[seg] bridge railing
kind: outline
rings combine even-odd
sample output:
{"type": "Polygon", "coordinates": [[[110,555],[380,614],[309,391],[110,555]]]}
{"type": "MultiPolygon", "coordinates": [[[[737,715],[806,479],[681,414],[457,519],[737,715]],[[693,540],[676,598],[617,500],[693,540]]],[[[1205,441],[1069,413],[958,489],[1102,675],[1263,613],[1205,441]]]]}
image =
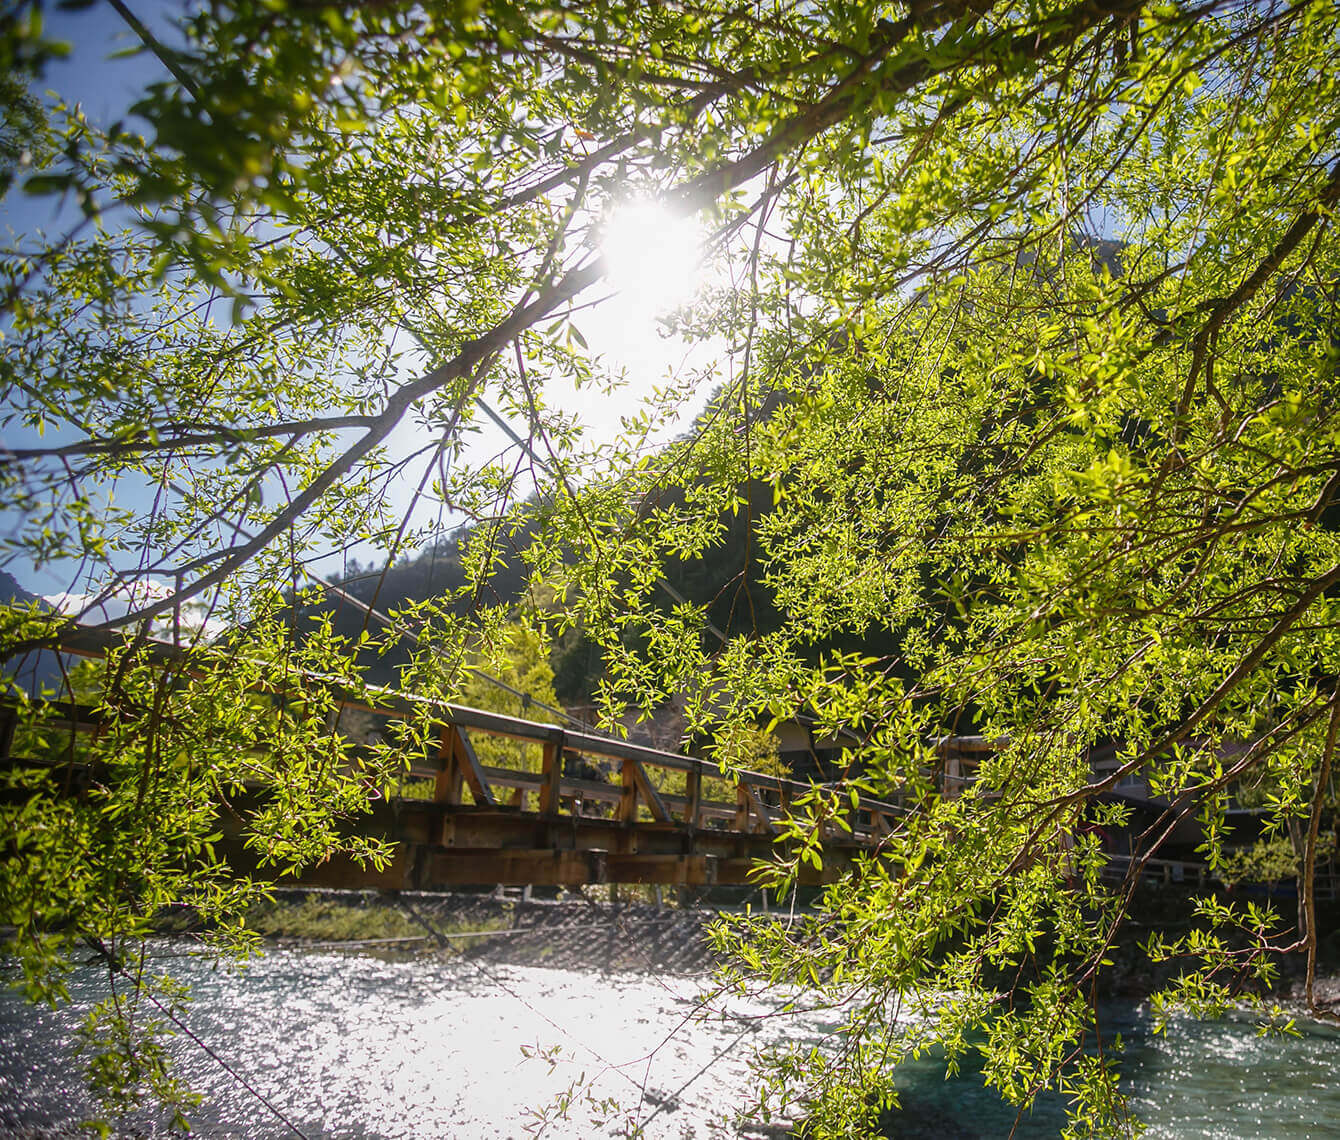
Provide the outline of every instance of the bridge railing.
{"type": "MultiPolygon", "coordinates": [[[[432,786],[427,798],[447,809],[521,812],[546,817],[570,816],[628,824],[666,825],[691,832],[701,830],[763,836],[778,834],[780,820],[802,799],[815,791],[815,785],[748,770],[725,772],[713,762],[592,733],[375,687],[342,695],[338,680],[301,673],[304,679],[336,691],[339,715],[331,721],[335,732],[344,713],[357,712],[383,725],[395,721],[427,722],[436,745],[426,753],[406,751],[405,782],[432,786]],[[480,737],[520,742],[518,767],[483,763],[475,746],[480,737]]],[[[841,843],[871,847],[892,831],[906,810],[902,805],[862,797],[854,810],[848,803],[841,815],[823,823],[825,837],[841,843]]],[[[64,749],[52,763],[77,764],[86,737],[96,732],[102,723],[94,708],[54,699],[45,703],[51,726],[69,730],[64,749]]],[[[58,651],[97,659],[122,643],[117,636],[81,630],[62,641],[58,651]]],[[[15,717],[13,708],[0,708],[0,759],[10,759],[15,717]]],[[[172,644],[149,641],[143,650],[166,665],[183,663],[184,652],[172,644]]]]}
{"type": "MultiPolygon", "coordinates": [[[[755,834],[776,834],[779,820],[817,786],[747,769],[724,773],[715,762],[600,735],[453,704],[441,704],[436,753],[414,757],[405,772],[409,781],[431,782],[431,799],[446,806],[534,811],[542,815],[576,815],[634,823],[670,824],[692,830],[712,829],[755,834]],[[532,746],[520,752],[516,767],[484,763],[475,745],[480,737],[500,738],[532,746]]],[[[842,813],[854,841],[873,844],[892,830],[905,809],[897,804],[863,798],[856,809],[842,813]]],[[[393,720],[398,711],[379,705],[349,703],[345,707],[393,720]]],[[[827,827],[833,839],[849,833],[834,822],[827,827]]]]}
{"type": "MultiPolygon", "coordinates": [[[[709,875],[702,869],[687,871],[675,860],[708,858],[735,864],[727,873],[743,877],[751,859],[767,852],[798,801],[816,791],[814,785],[754,771],[725,772],[709,761],[588,732],[380,689],[342,691],[337,680],[302,673],[303,680],[337,697],[339,713],[356,712],[394,737],[389,722],[414,722],[413,737],[430,741],[427,749],[405,747],[404,784],[419,786],[399,801],[411,816],[422,803],[437,822],[416,824],[416,842],[428,847],[529,848],[532,855],[556,846],[557,825],[567,830],[567,851],[611,852],[608,875],[709,875]],[[489,749],[476,747],[486,739],[515,742],[508,764],[488,763],[489,749]],[[452,820],[479,823],[456,828],[452,820]]],[[[17,710],[0,702],[0,761],[61,769],[67,787],[77,795],[87,775],[88,738],[104,724],[97,709],[69,701],[44,701],[50,742],[36,754],[14,757],[17,710]]],[[[910,808],[862,797],[854,809],[844,795],[837,799],[842,810],[820,824],[832,851],[875,850],[910,808]]],[[[1212,876],[1202,863],[1141,857],[1134,872],[1150,882],[1205,884],[1212,876]]],[[[103,656],[119,639],[84,632],[61,650],[91,657],[103,656]]],[[[992,742],[969,738],[939,742],[949,759],[988,751],[992,742]]],[[[1340,888],[1333,868],[1318,868],[1317,897],[1334,898],[1340,888]]],[[[182,667],[181,650],[151,642],[145,649],[164,663],[182,667]]],[[[972,773],[946,763],[943,790],[949,794],[972,773]]],[[[1107,874],[1118,878],[1132,870],[1130,856],[1110,855],[1107,874]]],[[[586,882],[593,869],[576,861],[560,873],[586,882]]],[[[537,855],[527,863],[518,856],[515,863],[523,877],[546,865],[537,855]]],[[[331,719],[331,732],[341,731],[338,714],[331,719]]],[[[480,875],[495,874],[490,863],[480,875]]]]}

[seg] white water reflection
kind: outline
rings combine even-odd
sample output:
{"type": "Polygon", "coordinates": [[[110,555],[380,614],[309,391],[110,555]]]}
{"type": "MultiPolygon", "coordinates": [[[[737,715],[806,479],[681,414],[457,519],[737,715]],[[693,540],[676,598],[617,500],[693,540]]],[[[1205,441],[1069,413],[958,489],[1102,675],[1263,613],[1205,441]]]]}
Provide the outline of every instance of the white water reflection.
{"type": "MultiPolygon", "coordinates": [[[[829,1022],[820,1012],[779,1016],[772,1007],[739,998],[700,1005],[701,980],[436,961],[385,961],[358,955],[277,950],[238,973],[207,968],[202,962],[173,963],[197,995],[186,1022],[309,1136],[365,1138],[627,1135],[643,1126],[651,1136],[704,1138],[776,1133],[737,1127],[731,1112],[754,1088],[749,1062],[759,1047],[798,1035],[821,1035],[829,1022]],[[565,1095],[573,1101],[563,1116],[556,1110],[565,1095]]],[[[54,1015],[21,1009],[12,997],[5,1002],[0,1054],[0,1095],[11,1104],[11,1118],[0,1108],[0,1124],[69,1122],[79,1078],[60,1041],[99,988],[91,979],[78,987],[76,1008],[54,1015]]],[[[294,1135],[290,1129],[239,1088],[234,1078],[179,1037],[172,1047],[192,1085],[206,1094],[207,1104],[193,1121],[208,1136],[258,1138],[294,1135]]]]}
{"type": "MultiPolygon", "coordinates": [[[[424,959],[393,961],[351,954],[279,949],[236,974],[194,958],[169,962],[197,994],[187,1023],[309,1137],[362,1139],[626,1136],[640,1127],[654,1140],[784,1135],[783,1129],[733,1121],[733,1111],[757,1094],[749,1062],[757,1050],[776,1043],[818,1041],[837,1019],[821,1010],[781,1016],[776,1004],[740,999],[700,1006],[701,979],[587,972],[424,959]],[[564,1118],[537,1116],[570,1092],[577,1093],[564,1118]],[[591,1104],[606,1097],[619,1104],[613,1113],[591,1104]]],[[[1129,1041],[1123,1069],[1138,1113],[1159,1140],[1218,1137],[1263,1140],[1340,1136],[1340,1035],[1328,1028],[1305,1025],[1302,1039],[1257,1038],[1249,1021],[1176,1022],[1157,1040],[1139,1011],[1129,1006],[1105,1011],[1104,1025],[1129,1041]]],[[[68,1043],[82,1011],[101,995],[100,976],[91,969],[77,978],[75,1007],[56,1014],[29,1009],[11,992],[0,999],[0,1134],[48,1138],[77,1134],[77,1120],[89,1112],[68,1043]]],[[[950,1083],[930,1061],[900,1071],[906,1111],[897,1126],[899,1136],[1001,1137],[1008,1134],[1015,1118],[972,1075],[950,1083]]],[[[187,1077],[208,1099],[193,1119],[202,1135],[260,1140],[294,1133],[189,1041],[177,1037],[173,1047],[187,1077]]],[[[1064,1116],[1059,1101],[1051,1098],[1018,1123],[1017,1137],[1057,1137],[1064,1116]]],[[[146,1117],[121,1130],[127,1136],[167,1134],[146,1117]]]]}

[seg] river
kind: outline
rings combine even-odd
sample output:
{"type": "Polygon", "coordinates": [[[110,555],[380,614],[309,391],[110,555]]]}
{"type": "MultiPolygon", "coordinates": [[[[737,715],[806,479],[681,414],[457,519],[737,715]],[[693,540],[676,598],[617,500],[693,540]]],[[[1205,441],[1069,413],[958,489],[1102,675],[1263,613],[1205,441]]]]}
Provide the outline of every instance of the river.
{"type": "MultiPolygon", "coordinates": [[[[776,1002],[737,999],[700,1005],[701,979],[497,965],[475,959],[390,958],[340,951],[273,949],[242,971],[215,967],[208,959],[178,956],[163,962],[196,993],[184,1022],[234,1073],[180,1035],[170,1048],[207,1102],[191,1116],[200,1135],[256,1139],[296,1135],[353,1140],[368,1138],[585,1137],[626,1135],[637,1125],[653,1139],[781,1135],[777,1128],[738,1127],[729,1115],[755,1089],[749,1059],[760,1046],[820,1037],[834,1018],[821,1010],[782,1015],[776,1002]],[[243,1077],[271,1106],[240,1086],[243,1077]],[[565,1116],[558,1106],[571,1093],[565,1116]]],[[[1126,1078],[1149,1137],[1283,1140],[1340,1135],[1340,1035],[1328,1027],[1306,1024],[1299,1038],[1258,1039],[1249,1021],[1177,1022],[1159,1039],[1137,1005],[1106,1009],[1106,1026],[1127,1038],[1126,1078]]],[[[29,1137],[74,1136],[78,1120],[89,1112],[69,1049],[71,1031],[105,985],[97,969],[76,972],[71,1008],[35,1011],[10,991],[0,997],[0,1132],[29,1137]]],[[[931,1062],[903,1070],[903,1133],[917,1136],[1004,1137],[1014,1118],[969,1078],[948,1082],[931,1062]]],[[[1019,1127],[1019,1137],[1056,1137],[1063,1117],[1058,1103],[1043,1103],[1019,1127]]],[[[127,1136],[167,1135],[167,1128],[142,1115],[118,1133],[127,1136]]],[[[164,943],[158,952],[180,954],[181,943],[164,943]]]]}

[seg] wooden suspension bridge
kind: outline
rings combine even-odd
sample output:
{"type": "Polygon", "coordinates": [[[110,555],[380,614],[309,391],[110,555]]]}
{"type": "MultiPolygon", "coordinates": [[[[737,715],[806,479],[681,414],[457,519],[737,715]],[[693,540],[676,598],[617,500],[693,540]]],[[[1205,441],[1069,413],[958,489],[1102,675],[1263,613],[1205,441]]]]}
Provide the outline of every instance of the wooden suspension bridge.
{"type": "MultiPolygon", "coordinates": [[[[385,798],[370,794],[369,813],[357,818],[358,832],[392,839],[396,851],[388,866],[380,870],[337,858],[305,871],[293,884],[329,887],[434,890],[469,885],[583,885],[603,882],[691,886],[746,884],[755,863],[786,855],[784,820],[798,799],[814,792],[814,785],[748,770],[724,775],[714,763],[588,732],[447,703],[430,704],[435,750],[408,758],[398,794],[385,798]],[[480,761],[483,740],[504,740],[515,762],[505,766],[480,761]]],[[[814,884],[831,881],[848,871],[857,857],[874,851],[905,808],[863,798],[857,810],[844,812],[845,828],[829,824],[823,835],[823,866],[801,863],[799,881],[814,884]]],[[[372,697],[344,700],[339,711],[382,722],[423,718],[426,702],[391,690],[376,690],[372,697]]],[[[75,737],[97,734],[101,721],[94,709],[67,701],[48,701],[46,723],[75,737]]],[[[221,811],[222,854],[244,872],[252,858],[240,843],[240,825],[221,811]]],[[[61,642],[60,652],[87,657],[102,657],[117,641],[83,632],[61,642]]],[[[32,759],[12,755],[16,712],[12,704],[0,711],[0,764],[22,764],[32,759]]],[[[167,664],[182,654],[169,644],[149,642],[146,650],[167,664]]]]}
{"type": "MultiPolygon", "coordinates": [[[[343,714],[353,714],[380,736],[394,736],[390,722],[429,719],[434,748],[407,754],[397,794],[369,793],[368,811],[355,819],[358,832],[392,840],[395,855],[381,870],[337,857],[285,881],[290,885],[346,889],[441,890],[464,886],[579,886],[606,882],[696,887],[746,885],[756,864],[789,856],[787,819],[797,801],[813,793],[816,785],[747,770],[725,775],[711,762],[572,728],[376,689],[342,701],[330,729],[338,732],[343,714]],[[505,742],[508,764],[489,764],[480,755],[499,752],[497,741],[505,742]]],[[[813,886],[837,880],[861,857],[876,852],[910,806],[862,797],[856,809],[843,811],[844,827],[830,822],[822,828],[823,864],[798,863],[798,881],[813,886]]],[[[0,701],[0,767],[33,765],[61,768],[74,795],[82,785],[75,739],[97,735],[104,723],[96,709],[67,701],[44,702],[47,726],[68,735],[64,758],[46,759],[15,754],[16,705],[0,701]]],[[[951,798],[972,782],[977,763],[994,745],[981,737],[946,737],[936,743],[938,792],[951,798]]],[[[1153,882],[1205,882],[1209,870],[1201,862],[1111,853],[1108,876],[1118,878],[1131,871],[1153,882]]],[[[219,851],[242,874],[256,869],[255,856],[243,846],[239,816],[221,810],[219,851]]],[[[61,642],[60,653],[97,659],[121,643],[117,636],[80,631],[61,642]]],[[[164,665],[182,666],[183,651],[169,643],[146,642],[143,650],[164,665]]],[[[265,792],[255,788],[256,806],[265,792]]]]}

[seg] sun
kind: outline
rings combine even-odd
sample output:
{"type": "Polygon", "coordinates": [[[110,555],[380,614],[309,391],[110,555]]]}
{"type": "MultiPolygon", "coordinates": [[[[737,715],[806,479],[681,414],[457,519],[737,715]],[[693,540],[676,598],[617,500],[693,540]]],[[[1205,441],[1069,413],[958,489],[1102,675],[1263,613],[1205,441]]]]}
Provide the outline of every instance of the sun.
{"type": "Polygon", "coordinates": [[[625,203],[613,210],[601,227],[600,248],[607,265],[609,282],[630,307],[656,316],[688,301],[697,290],[702,271],[701,236],[692,219],[679,216],[658,202],[644,200],[625,203]]]}

